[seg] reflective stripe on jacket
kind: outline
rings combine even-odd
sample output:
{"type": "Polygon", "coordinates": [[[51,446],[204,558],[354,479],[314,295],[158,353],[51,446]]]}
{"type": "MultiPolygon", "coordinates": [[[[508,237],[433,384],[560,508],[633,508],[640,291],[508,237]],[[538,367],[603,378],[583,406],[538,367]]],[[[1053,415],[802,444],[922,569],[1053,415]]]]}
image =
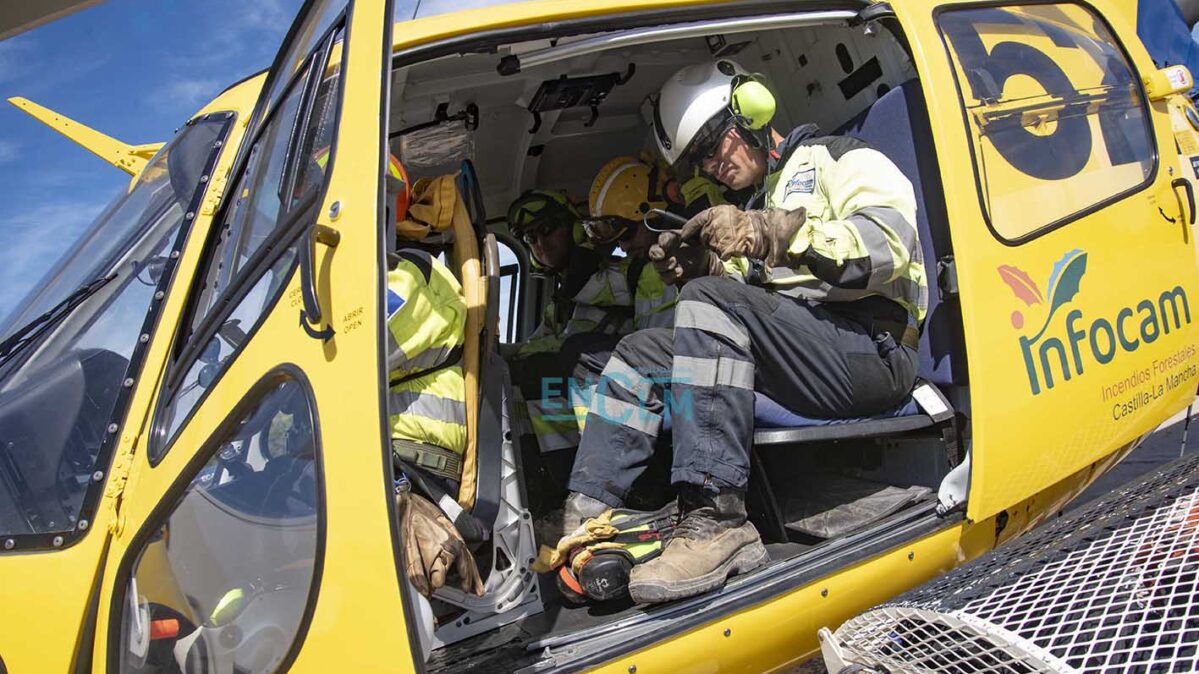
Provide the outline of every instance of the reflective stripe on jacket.
{"type": "Polygon", "coordinates": [[[423,251],[401,250],[399,264],[388,274],[387,303],[388,371],[392,380],[414,375],[427,370],[432,372],[390,386],[388,396],[389,419],[393,437],[439,446],[460,453],[464,451],[466,439],[465,387],[460,354],[452,364],[445,362],[464,341],[466,307],[458,281],[444,265],[423,251]]]}
{"type": "MultiPolygon", "coordinates": [[[[927,280],[916,225],[916,203],[912,184],[889,158],[859,139],[846,136],[814,137],[815,128],[810,125],[796,129],[778,148],[780,159],[771,162],[764,193],[766,208],[806,209],[807,219],[792,239],[788,251],[793,262],[788,269],[772,269],[771,284],[786,294],[822,301],[852,301],[876,294],[892,299],[907,309],[914,326],[924,319],[928,302],[927,280]]],[[[748,269],[744,258],[736,258],[725,265],[729,271],[745,275],[748,269]]]]}
{"type": "Polygon", "coordinates": [[[634,330],[649,327],[669,327],[673,321],[673,309],[677,299],[677,287],[663,283],[652,263],[641,266],[633,296],[630,297],[628,278],[633,261],[628,257],[608,259],[571,299],[573,307],[570,317],[564,321],[557,315],[557,305],[549,303],[543,313],[542,323],[517,352],[518,356],[557,350],[568,336],[588,332],[598,332],[606,334],[628,334],[634,330]]]}

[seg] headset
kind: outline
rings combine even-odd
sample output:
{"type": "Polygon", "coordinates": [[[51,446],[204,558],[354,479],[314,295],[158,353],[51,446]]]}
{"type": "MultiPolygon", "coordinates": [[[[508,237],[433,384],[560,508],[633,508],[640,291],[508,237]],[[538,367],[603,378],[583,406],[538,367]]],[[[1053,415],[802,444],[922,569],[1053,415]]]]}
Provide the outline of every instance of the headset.
{"type": "Polygon", "coordinates": [[[759,75],[736,72],[736,68],[731,61],[721,60],[716,63],[717,70],[723,74],[732,77],[729,101],[729,110],[735,125],[749,143],[756,148],[764,148],[769,146],[769,125],[776,112],[777,106],[775,97],[761,80],[759,75]]]}

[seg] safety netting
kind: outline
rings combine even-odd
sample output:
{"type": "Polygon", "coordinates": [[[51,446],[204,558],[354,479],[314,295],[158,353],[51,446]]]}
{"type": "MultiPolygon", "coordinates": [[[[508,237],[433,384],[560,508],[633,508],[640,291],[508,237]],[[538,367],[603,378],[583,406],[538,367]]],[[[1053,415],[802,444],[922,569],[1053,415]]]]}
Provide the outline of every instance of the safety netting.
{"type": "Polygon", "coordinates": [[[847,621],[834,634],[842,662],[859,664],[879,671],[956,673],[1093,672],[1199,672],[1199,458],[1185,457],[945,576],[847,621]]]}

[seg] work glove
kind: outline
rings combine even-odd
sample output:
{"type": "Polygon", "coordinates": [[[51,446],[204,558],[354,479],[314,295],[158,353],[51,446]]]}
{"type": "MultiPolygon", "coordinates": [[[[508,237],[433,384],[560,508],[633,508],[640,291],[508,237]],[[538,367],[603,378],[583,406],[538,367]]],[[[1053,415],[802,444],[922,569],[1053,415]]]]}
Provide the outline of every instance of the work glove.
{"type": "Polygon", "coordinates": [[[476,596],[482,596],[484,592],[482,581],[474,559],[458,531],[446,516],[428,499],[410,492],[404,492],[396,496],[399,515],[401,539],[405,548],[406,576],[423,596],[430,597],[435,590],[449,583],[453,587],[476,596]]]}
{"type": "Polygon", "coordinates": [[[712,251],[696,242],[686,242],[679,232],[669,231],[660,234],[657,243],[651,246],[648,252],[649,258],[664,283],[681,285],[685,281],[704,276],[724,276],[724,268],[718,256],[712,251]]]}
{"type": "Polygon", "coordinates": [[[686,223],[678,232],[684,241],[698,236],[700,242],[725,260],[738,256],[762,260],[770,267],[785,266],[788,260],[787,250],[793,237],[806,220],[806,210],[802,207],[792,211],[777,208],[743,211],[731,205],[719,205],[701,212],[686,223]]]}

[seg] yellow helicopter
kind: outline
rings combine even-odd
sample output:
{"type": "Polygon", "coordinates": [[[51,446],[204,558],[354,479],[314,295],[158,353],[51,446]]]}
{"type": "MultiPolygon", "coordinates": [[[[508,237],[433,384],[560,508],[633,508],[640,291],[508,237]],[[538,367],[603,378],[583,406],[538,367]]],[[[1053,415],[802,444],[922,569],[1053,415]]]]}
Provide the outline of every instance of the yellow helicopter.
{"type": "MultiPolygon", "coordinates": [[[[575,671],[775,671],[818,651],[817,632],[999,545],[1047,519],[1190,400],[1199,381],[1198,331],[1188,302],[1198,277],[1192,155],[1199,155],[1199,120],[1186,96],[1194,82],[1185,67],[1156,68],[1135,33],[1136,13],[1123,2],[746,2],[543,0],[411,18],[382,0],[308,0],[268,72],[230,86],[162,146],[130,146],[23,100],[12,101],[133,176],[129,187],[76,245],[51,283],[36,289],[7,322],[0,365],[0,671],[575,671]],[[920,379],[907,414],[842,423],[762,422],[754,433],[753,518],[766,541],[771,563],[706,595],[658,606],[566,604],[531,568],[536,550],[509,376],[498,347],[526,339],[549,293],[499,212],[534,185],[580,194],[604,161],[642,149],[647,134],[640,103],[681,66],[732,55],[776,85],[779,125],[809,122],[871,142],[914,183],[931,299],[920,341],[920,379]],[[388,426],[384,283],[395,236],[390,154],[415,178],[453,174],[452,237],[444,259],[458,277],[467,307],[465,353],[467,446],[454,505],[486,532],[475,554],[485,583],[482,597],[443,588],[424,598],[405,580],[388,426]],[[811,502],[793,479],[830,462],[864,494],[900,494],[892,506],[841,531],[810,527],[811,502]],[[307,159],[329,147],[318,172],[307,159]]],[[[854,508],[849,496],[827,508],[854,508]]]]}

